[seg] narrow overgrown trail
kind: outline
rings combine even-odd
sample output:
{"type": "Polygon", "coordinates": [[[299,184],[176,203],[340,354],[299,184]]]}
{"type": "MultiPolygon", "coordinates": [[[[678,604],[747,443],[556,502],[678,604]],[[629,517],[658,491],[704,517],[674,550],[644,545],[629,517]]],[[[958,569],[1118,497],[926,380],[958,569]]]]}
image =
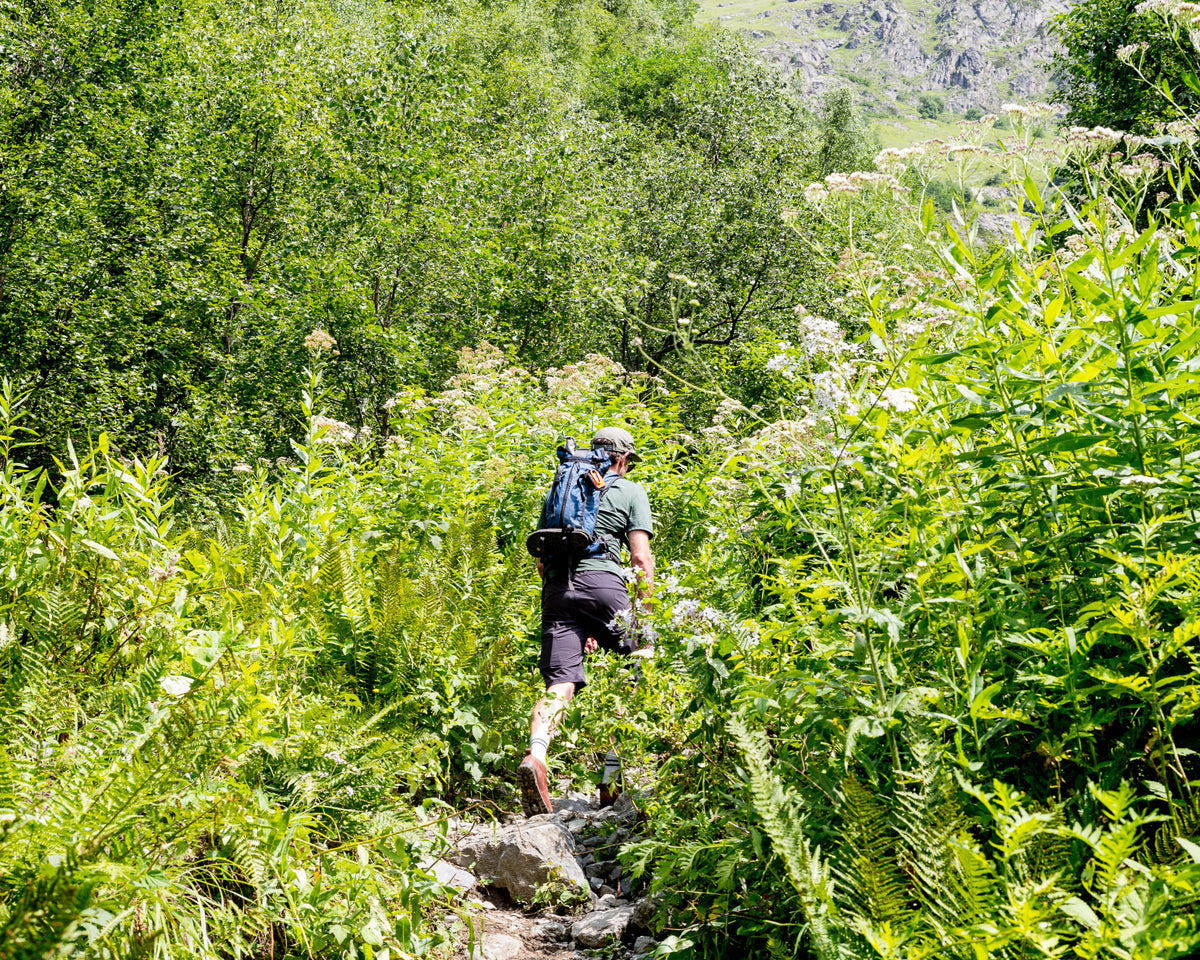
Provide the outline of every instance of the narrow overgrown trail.
{"type": "Polygon", "coordinates": [[[550,958],[580,960],[603,948],[610,957],[632,958],[647,955],[657,943],[647,935],[653,909],[650,899],[637,891],[616,859],[621,846],[632,838],[640,813],[626,792],[612,808],[600,809],[596,797],[573,792],[554,800],[554,813],[529,818],[508,813],[499,820],[476,823],[455,819],[449,824],[447,858],[432,866],[442,882],[463,894],[453,917],[447,918],[461,947],[455,955],[466,960],[508,960],[512,958],[550,958]]]}

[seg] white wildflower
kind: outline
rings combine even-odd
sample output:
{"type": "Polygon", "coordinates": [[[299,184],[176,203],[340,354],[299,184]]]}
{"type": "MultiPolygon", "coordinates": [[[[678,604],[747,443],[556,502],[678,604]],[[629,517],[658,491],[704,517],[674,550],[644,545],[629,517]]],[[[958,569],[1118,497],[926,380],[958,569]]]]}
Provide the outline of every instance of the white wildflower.
{"type": "Polygon", "coordinates": [[[178,675],[170,675],[160,678],[159,685],[166,693],[172,696],[179,697],[189,692],[192,686],[193,681],[189,677],[178,675]]]}
{"type": "Polygon", "coordinates": [[[317,352],[328,352],[338,356],[338,351],[336,350],[337,342],[333,337],[324,331],[319,329],[315,329],[304,339],[304,346],[310,350],[317,352]]]}
{"type": "Polygon", "coordinates": [[[879,400],[880,406],[902,412],[910,412],[917,407],[917,395],[911,388],[905,387],[884,389],[881,393],[879,400]]]}
{"type": "Polygon", "coordinates": [[[1138,485],[1151,486],[1156,485],[1160,482],[1155,478],[1140,474],[1134,474],[1122,478],[1120,482],[1120,486],[1131,486],[1138,485]]]}
{"type": "Polygon", "coordinates": [[[1147,44],[1143,43],[1134,43],[1119,47],[1117,51],[1117,56],[1118,60],[1126,64],[1132,64],[1134,58],[1142,53],[1147,48],[1147,44]]]}

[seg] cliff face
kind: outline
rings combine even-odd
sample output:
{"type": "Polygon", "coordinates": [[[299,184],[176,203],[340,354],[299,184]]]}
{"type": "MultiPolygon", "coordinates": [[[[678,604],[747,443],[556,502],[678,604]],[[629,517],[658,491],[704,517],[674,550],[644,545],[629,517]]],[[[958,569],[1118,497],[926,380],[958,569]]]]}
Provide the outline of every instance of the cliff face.
{"type": "Polygon", "coordinates": [[[929,91],[942,95],[950,109],[960,112],[972,106],[995,109],[1004,101],[1045,98],[1051,83],[1045,68],[1055,47],[1049,28],[1051,18],[1070,7],[1070,0],[889,0],[850,2],[822,0],[703,0],[701,16],[747,35],[786,75],[798,75],[813,93],[849,82],[861,87],[864,103],[884,107],[929,91]]]}

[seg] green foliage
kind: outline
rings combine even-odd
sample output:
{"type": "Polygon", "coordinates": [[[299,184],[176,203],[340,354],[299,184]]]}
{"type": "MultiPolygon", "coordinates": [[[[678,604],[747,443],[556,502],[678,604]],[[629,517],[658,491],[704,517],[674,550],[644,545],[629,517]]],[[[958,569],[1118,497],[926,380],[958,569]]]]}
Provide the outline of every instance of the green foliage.
{"type": "Polygon", "coordinates": [[[932,94],[923,94],[920,98],[918,109],[918,115],[924,119],[935,120],[943,114],[946,108],[944,100],[939,96],[932,94]]]}
{"type": "Polygon", "coordinates": [[[1051,63],[1062,83],[1053,99],[1067,108],[1067,122],[1088,127],[1099,125],[1138,132],[1149,131],[1168,105],[1159,86],[1165,83],[1184,109],[1194,113],[1197,96],[1185,79],[1194,69],[1188,51],[1159,17],[1139,15],[1126,0],[1084,0],[1057,17],[1053,28],[1062,46],[1051,63]],[[1117,57],[1118,49],[1132,45],[1142,46],[1131,63],[1117,57]]]}
{"type": "Polygon", "coordinates": [[[867,128],[849,88],[840,88],[827,93],[822,99],[820,112],[821,124],[820,144],[817,157],[817,173],[822,176],[837,171],[849,171],[872,168],[876,146],[870,140],[867,128]]]}
{"type": "Polygon", "coordinates": [[[34,391],[29,402],[41,429],[29,462],[54,470],[67,445],[105,431],[122,456],[167,457],[178,488],[202,511],[235,492],[228,470],[239,462],[286,457],[299,423],[298,371],[305,361],[304,337],[316,326],[336,337],[339,353],[325,373],[339,417],[384,439],[391,431],[386,403],[406,382],[438,387],[452,370],[456,350],[490,337],[529,366],[564,362],[598,349],[634,368],[679,365],[669,306],[675,273],[698,282],[695,347],[717,350],[742,341],[756,324],[770,324],[809,276],[798,239],[781,214],[815,153],[811,120],[778,78],[730,39],[690,27],[688,4],[586,2],[544,11],[524,4],[466,4],[431,15],[422,6],[309,0],[276,9],[252,4],[147,4],[123,0],[82,7],[56,1],[16,6],[0,23],[0,56],[12,81],[0,95],[0,128],[7,146],[0,161],[0,373],[34,391]]]}

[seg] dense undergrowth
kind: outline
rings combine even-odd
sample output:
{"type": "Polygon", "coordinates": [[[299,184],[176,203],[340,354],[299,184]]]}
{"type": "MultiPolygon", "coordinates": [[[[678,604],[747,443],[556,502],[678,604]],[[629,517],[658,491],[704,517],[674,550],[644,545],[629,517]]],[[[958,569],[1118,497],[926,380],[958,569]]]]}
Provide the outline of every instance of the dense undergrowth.
{"type": "Polygon", "coordinates": [[[752,325],[734,349],[705,354],[696,279],[673,272],[645,326],[611,289],[604,309],[629,324],[628,352],[662,380],[597,354],[557,368],[519,362],[513,345],[463,347],[445,384],[389,390],[384,433],[341,420],[338,342],[316,321],[306,341],[289,342],[295,428],[282,455],[220,467],[221,502],[182,511],[171,499],[171,462],[135,458],[98,430],[45,470],[33,395],[7,383],[0,397],[0,731],[0,957],[447,957],[446,893],[423,868],[451,810],[485,818],[516,807],[510,784],[538,687],[537,577],[524,550],[558,440],[622,422],[636,435],[657,524],[655,609],[637,628],[659,647],[634,688],[624,664],[600,656],[553,749],[555,774],[586,786],[594,759],[618,739],[649,819],[623,858],[658,894],[663,956],[1182,958],[1200,949],[1199,572],[1200,334],[1194,303],[1200,264],[1200,208],[1189,201],[1198,127],[1188,119],[1149,141],[1098,128],[1046,145],[1028,136],[1039,110],[1011,108],[1015,134],[1002,149],[984,142],[990,119],[964,128],[962,143],[881,154],[877,173],[827,176],[791,214],[828,278],[821,300],[782,323],[752,325]],[[961,175],[982,159],[1007,165],[1019,211],[1011,237],[988,243],[960,216],[942,225],[927,205],[902,226],[895,211],[927,182],[920,157],[939,150],[961,175]],[[1073,169],[1075,194],[1044,187],[1064,163],[1073,169]],[[656,367],[652,353],[666,342],[686,363],[656,367]]]}

